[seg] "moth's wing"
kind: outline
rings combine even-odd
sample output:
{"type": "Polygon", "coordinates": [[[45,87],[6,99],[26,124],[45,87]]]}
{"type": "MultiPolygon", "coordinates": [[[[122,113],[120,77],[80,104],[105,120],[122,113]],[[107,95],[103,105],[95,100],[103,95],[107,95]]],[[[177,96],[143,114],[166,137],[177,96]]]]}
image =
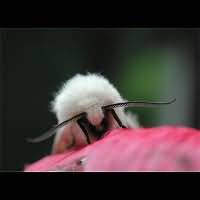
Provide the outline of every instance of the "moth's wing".
{"type": "Polygon", "coordinates": [[[127,111],[125,114],[126,122],[127,129],[128,128],[139,128],[140,126],[138,118],[138,116],[132,113],[127,111]]]}

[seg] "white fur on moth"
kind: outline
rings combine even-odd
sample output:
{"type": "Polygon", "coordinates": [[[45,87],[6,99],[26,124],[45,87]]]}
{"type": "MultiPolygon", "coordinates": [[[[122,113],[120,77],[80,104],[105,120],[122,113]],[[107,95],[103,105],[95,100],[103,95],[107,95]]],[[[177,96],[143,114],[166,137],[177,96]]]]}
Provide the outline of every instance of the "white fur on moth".
{"type": "MultiPolygon", "coordinates": [[[[51,104],[52,111],[56,115],[58,123],[60,123],[80,113],[85,112],[87,113],[87,118],[92,125],[98,127],[104,117],[103,109],[100,107],[111,104],[125,101],[117,90],[106,78],[101,75],[97,74],[91,74],[89,73],[85,75],[78,74],[68,80],[56,94],[54,99],[51,104]]],[[[79,146],[86,145],[87,143],[85,136],[76,121],[73,121],[68,124],[59,130],[57,132],[55,136],[52,149],[52,153],[60,153],[66,150],[66,148],[70,148],[74,146],[79,146]]],[[[136,117],[130,113],[125,113],[123,106],[118,108],[113,108],[124,126],[129,127],[140,127],[136,117]]],[[[119,126],[110,114],[107,119],[109,123],[109,129],[118,128],[119,126]]],[[[90,134],[90,138],[93,142],[94,139],[90,134]]]]}

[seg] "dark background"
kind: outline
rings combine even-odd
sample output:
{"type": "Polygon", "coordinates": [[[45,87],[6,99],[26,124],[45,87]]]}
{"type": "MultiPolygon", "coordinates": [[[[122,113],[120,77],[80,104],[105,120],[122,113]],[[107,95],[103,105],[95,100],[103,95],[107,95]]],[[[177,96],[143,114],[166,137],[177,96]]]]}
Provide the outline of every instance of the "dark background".
{"type": "Polygon", "coordinates": [[[145,99],[146,100],[168,100],[175,97],[178,100],[174,104],[166,107],[156,108],[137,108],[128,109],[138,115],[140,123],[145,127],[166,125],[187,126],[195,128],[200,128],[199,103],[200,82],[198,78],[200,74],[199,69],[199,44],[200,31],[197,29],[138,29],[134,28],[114,29],[74,29],[70,28],[56,29],[0,29],[0,170],[23,170],[24,165],[35,161],[48,154],[50,151],[53,138],[38,144],[31,144],[26,142],[26,137],[34,137],[41,134],[56,123],[56,118],[49,110],[49,102],[53,99],[53,94],[61,85],[67,79],[78,73],[95,72],[99,72],[106,76],[118,89],[122,95],[129,100],[145,99]]]}

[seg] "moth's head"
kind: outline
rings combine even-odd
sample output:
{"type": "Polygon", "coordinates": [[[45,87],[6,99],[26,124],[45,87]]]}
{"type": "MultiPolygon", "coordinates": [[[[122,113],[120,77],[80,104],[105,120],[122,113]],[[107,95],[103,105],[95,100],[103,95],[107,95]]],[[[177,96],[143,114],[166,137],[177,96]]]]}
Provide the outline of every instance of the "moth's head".
{"type": "Polygon", "coordinates": [[[102,137],[107,131],[112,129],[113,127],[114,129],[113,124],[115,127],[119,127],[120,126],[116,123],[114,123],[113,117],[111,111],[109,111],[105,110],[100,107],[95,107],[94,105],[94,107],[89,109],[89,111],[85,112],[85,115],[78,119],[77,122],[82,131],[82,133],[84,133],[87,138],[87,142],[90,143],[91,141],[95,141],[102,137]]]}
{"type": "Polygon", "coordinates": [[[87,118],[90,123],[94,126],[98,127],[101,123],[104,117],[105,117],[104,113],[105,114],[102,109],[98,104],[91,106],[86,112],[87,114],[87,118]]]}

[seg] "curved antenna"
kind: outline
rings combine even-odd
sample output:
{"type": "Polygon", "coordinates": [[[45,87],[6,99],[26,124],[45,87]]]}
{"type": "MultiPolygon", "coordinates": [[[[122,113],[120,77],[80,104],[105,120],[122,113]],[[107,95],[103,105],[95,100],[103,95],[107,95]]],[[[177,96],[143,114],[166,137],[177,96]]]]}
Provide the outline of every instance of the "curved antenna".
{"type": "Polygon", "coordinates": [[[146,101],[131,101],[118,103],[107,105],[102,107],[102,109],[108,109],[120,107],[157,107],[161,105],[165,105],[170,104],[176,101],[176,99],[172,99],[174,100],[164,102],[160,102],[146,101]]]}
{"type": "Polygon", "coordinates": [[[49,138],[54,135],[57,130],[58,129],[64,126],[71,121],[81,117],[85,115],[86,113],[84,112],[82,113],[81,113],[59,124],[54,127],[53,127],[42,135],[38,137],[34,138],[28,138],[27,141],[32,143],[36,143],[41,142],[49,138]]]}

